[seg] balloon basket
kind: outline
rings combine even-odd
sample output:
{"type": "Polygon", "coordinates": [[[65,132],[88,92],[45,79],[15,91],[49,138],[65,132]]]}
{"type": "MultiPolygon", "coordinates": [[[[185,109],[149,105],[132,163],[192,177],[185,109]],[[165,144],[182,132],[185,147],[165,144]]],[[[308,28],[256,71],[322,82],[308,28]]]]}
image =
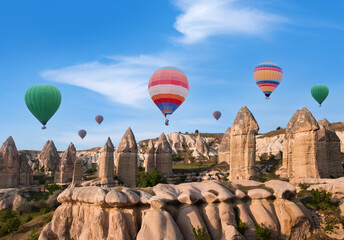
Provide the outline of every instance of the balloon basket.
{"type": "Polygon", "coordinates": [[[46,126],[44,126],[43,125],[42,130],[45,130],[46,128],[46,126]]]}
{"type": "Polygon", "coordinates": [[[267,100],[271,98],[269,97],[264,98],[267,100]]]}

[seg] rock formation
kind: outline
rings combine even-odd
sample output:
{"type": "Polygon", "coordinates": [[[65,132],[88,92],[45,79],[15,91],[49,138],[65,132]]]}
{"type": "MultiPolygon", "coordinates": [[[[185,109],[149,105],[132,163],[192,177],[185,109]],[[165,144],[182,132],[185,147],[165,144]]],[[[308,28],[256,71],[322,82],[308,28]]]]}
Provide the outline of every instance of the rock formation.
{"type": "Polygon", "coordinates": [[[222,138],[218,151],[218,163],[224,162],[228,162],[226,163],[230,164],[230,127],[228,127],[222,138]]]}
{"type": "Polygon", "coordinates": [[[195,146],[196,146],[196,150],[202,155],[209,159],[209,148],[205,141],[203,139],[200,134],[198,134],[195,141],[196,141],[195,146]]]}
{"type": "Polygon", "coordinates": [[[9,137],[2,146],[0,150],[0,188],[10,187],[27,186],[32,184],[33,180],[32,171],[29,165],[27,160],[24,155],[20,156],[18,152],[14,141],[12,137],[9,137]]]}
{"type": "MultiPolygon", "coordinates": [[[[256,189],[251,189],[246,197],[242,198],[234,194],[223,186],[215,182],[199,183],[187,183],[178,185],[160,184],[152,188],[154,197],[144,189],[135,191],[128,188],[104,188],[96,187],[68,188],[58,196],[58,201],[63,204],[57,208],[51,222],[44,227],[39,238],[41,240],[60,239],[71,238],[76,239],[103,240],[108,239],[167,240],[194,239],[191,226],[203,228],[214,239],[257,239],[254,233],[255,224],[263,223],[273,234],[277,239],[289,239],[294,240],[305,239],[310,236],[314,223],[308,212],[300,202],[294,198],[296,191],[292,185],[282,181],[275,180],[267,182],[272,192],[259,188],[264,184],[247,180],[251,186],[257,185],[256,189]],[[249,228],[244,232],[245,238],[237,230],[237,217],[249,228]],[[272,193],[277,200],[271,200],[272,193]]],[[[239,187],[233,182],[231,188],[239,187]]],[[[245,180],[240,183],[245,185],[245,180]]]]}
{"type": "Polygon", "coordinates": [[[343,168],[341,167],[340,146],[339,140],[336,134],[333,130],[330,123],[326,119],[322,120],[318,123],[306,107],[300,110],[297,110],[287,125],[285,137],[283,143],[283,165],[276,173],[285,178],[305,178],[336,177],[343,176],[343,168]]]}
{"type": "Polygon", "coordinates": [[[318,135],[318,165],[319,173],[322,178],[326,178],[333,177],[335,178],[343,176],[343,168],[341,162],[341,145],[340,140],[330,124],[327,119],[323,119],[318,121],[319,128],[318,135]]]}
{"type": "Polygon", "coordinates": [[[165,134],[163,133],[162,133],[159,138],[156,146],[155,157],[155,167],[160,173],[166,177],[172,174],[172,150],[169,143],[166,138],[165,134]]]}
{"type": "Polygon", "coordinates": [[[54,142],[49,140],[50,141],[47,141],[38,157],[39,163],[39,169],[43,168],[45,172],[50,171],[54,171],[58,166],[60,162],[60,157],[54,144],[54,142]]]}
{"type": "Polygon", "coordinates": [[[144,164],[145,170],[147,173],[151,173],[155,167],[155,148],[152,140],[150,140],[148,144],[148,145],[145,156],[145,160],[144,164]]]}
{"type": "Polygon", "coordinates": [[[129,185],[130,187],[134,187],[137,185],[138,171],[138,150],[136,141],[133,133],[130,127],[123,136],[117,149],[117,155],[116,170],[117,176],[125,185],[129,185]]]}
{"type": "Polygon", "coordinates": [[[230,132],[230,173],[229,178],[233,180],[236,179],[251,179],[255,177],[255,168],[256,136],[258,132],[259,127],[254,117],[247,107],[242,107],[239,111],[235,119],[230,132]]]}
{"type": "Polygon", "coordinates": [[[110,138],[109,137],[105,145],[101,150],[99,159],[98,164],[98,177],[101,186],[110,186],[114,184],[114,147],[112,142],[110,138]]]}
{"type": "Polygon", "coordinates": [[[69,146],[67,149],[62,155],[61,159],[60,164],[55,173],[54,180],[55,183],[65,183],[72,182],[73,175],[74,163],[76,160],[76,151],[75,146],[71,142],[69,146]]]}
{"type": "Polygon", "coordinates": [[[80,159],[76,159],[74,163],[73,176],[72,182],[72,186],[80,186],[82,180],[83,174],[82,163],[80,159]]]}

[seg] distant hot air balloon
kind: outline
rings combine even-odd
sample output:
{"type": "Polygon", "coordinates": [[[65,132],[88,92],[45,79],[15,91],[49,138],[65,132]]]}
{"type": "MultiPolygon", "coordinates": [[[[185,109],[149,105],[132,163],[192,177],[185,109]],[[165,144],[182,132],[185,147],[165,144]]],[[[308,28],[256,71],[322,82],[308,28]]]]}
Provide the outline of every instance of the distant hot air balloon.
{"type": "Polygon", "coordinates": [[[169,66],[167,67],[163,67],[154,72],[149,81],[148,89],[151,97],[154,102],[166,118],[165,123],[167,126],[169,121],[168,116],[172,114],[184,101],[188,95],[189,91],[189,85],[188,80],[185,74],[179,69],[174,67],[169,66]]]}
{"type": "Polygon", "coordinates": [[[36,85],[31,87],[26,91],[25,98],[25,102],[27,106],[30,111],[43,125],[42,129],[46,129],[46,125],[50,118],[55,114],[59,107],[61,103],[61,94],[58,88],[54,86],[50,85],[36,85]]]}
{"type": "Polygon", "coordinates": [[[321,107],[322,102],[326,99],[329,93],[329,88],[325,85],[316,85],[311,88],[311,93],[313,97],[319,104],[321,107]]]}
{"type": "Polygon", "coordinates": [[[216,120],[218,120],[221,116],[221,112],[219,111],[215,111],[214,113],[213,111],[213,115],[216,120]]]}
{"type": "Polygon", "coordinates": [[[87,134],[86,130],[81,129],[81,130],[78,131],[78,134],[83,140],[84,138],[87,134]]]}
{"type": "Polygon", "coordinates": [[[102,115],[97,115],[95,118],[96,122],[100,125],[102,123],[104,119],[102,115]]]}
{"type": "Polygon", "coordinates": [[[261,90],[262,90],[266,97],[266,99],[270,99],[269,97],[271,94],[280,83],[282,79],[283,73],[282,69],[276,64],[274,63],[269,62],[265,62],[260,64],[254,69],[254,71],[253,76],[256,83],[261,90]]]}

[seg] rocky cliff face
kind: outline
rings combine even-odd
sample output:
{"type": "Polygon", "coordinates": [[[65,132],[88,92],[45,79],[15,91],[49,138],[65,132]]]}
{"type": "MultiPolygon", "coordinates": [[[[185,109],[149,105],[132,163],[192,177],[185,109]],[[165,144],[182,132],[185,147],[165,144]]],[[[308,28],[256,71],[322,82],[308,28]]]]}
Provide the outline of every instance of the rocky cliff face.
{"type": "Polygon", "coordinates": [[[165,134],[163,133],[162,133],[159,138],[156,146],[155,157],[155,168],[163,175],[167,177],[168,176],[172,174],[172,150],[169,143],[166,138],[165,134]]]}
{"type": "Polygon", "coordinates": [[[136,140],[131,128],[128,129],[123,136],[117,149],[116,173],[119,179],[125,184],[134,188],[137,184],[138,170],[138,150],[136,140]]]}
{"type": "Polygon", "coordinates": [[[2,146],[0,150],[0,187],[4,188],[9,187],[27,186],[33,183],[32,170],[28,164],[28,160],[25,155],[19,155],[14,141],[12,137],[9,137],[2,146]]]}
{"type": "Polygon", "coordinates": [[[148,146],[145,155],[145,162],[144,164],[145,170],[147,173],[151,173],[155,168],[155,148],[152,140],[150,140],[148,144],[148,146]]]}
{"type": "Polygon", "coordinates": [[[74,163],[76,160],[76,151],[75,146],[71,142],[69,146],[67,149],[62,155],[60,164],[55,173],[54,180],[55,183],[65,183],[72,182],[74,167],[74,163]]]}
{"type": "Polygon", "coordinates": [[[254,117],[247,107],[242,107],[239,111],[235,119],[230,132],[230,179],[251,179],[255,177],[255,169],[256,147],[256,136],[258,132],[259,127],[254,117]]]}
{"type": "Polygon", "coordinates": [[[230,127],[228,127],[223,137],[222,138],[218,151],[218,163],[224,162],[228,162],[226,163],[230,164],[230,127]]]}
{"type": "Polygon", "coordinates": [[[59,165],[60,161],[60,157],[53,141],[49,140],[50,141],[47,141],[43,148],[41,152],[38,156],[39,166],[40,169],[43,168],[45,172],[51,171],[55,171],[55,170],[59,165]]]}
{"type": "Polygon", "coordinates": [[[278,173],[283,177],[309,177],[318,178],[320,177],[317,162],[317,157],[318,147],[317,143],[318,139],[318,134],[319,126],[315,119],[309,111],[305,108],[297,110],[287,125],[285,137],[283,143],[283,165],[278,173]]]}
{"type": "Polygon", "coordinates": [[[39,238],[41,240],[48,240],[72,238],[76,240],[86,239],[93,240],[117,239],[122,240],[132,239],[143,240],[168,240],[195,239],[191,227],[204,227],[212,239],[257,239],[254,233],[255,224],[263,224],[270,229],[274,237],[282,239],[306,239],[312,230],[313,222],[308,213],[301,203],[294,199],[295,189],[292,185],[285,182],[274,180],[264,184],[252,181],[243,181],[231,184],[230,188],[236,189],[240,185],[253,185],[258,186],[245,193],[239,190],[232,192],[216,182],[198,183],[190,183],[177,185],[159,184],[150,191],[142,190],[134,190],[127,188],[103,188],[97,187],[69,188],[59,195],[58,200],[62,205],[57,208],[51,222],[45,226],[39,238]],[[243,236],[236,230],[238,218],[248,226],[243,236]],[[277,200],[271,200],[273,195],[277,200]],[[268,187],[269,191],[262,189],[268,187]]]}
{"type": "Polygon", "coordinates": [[[201,136],[202,135],[198,134],[195,141],[196,142],[195,145],[197,152],[201,155],[209,159],[209,147],[208,145],[201,136]]]}

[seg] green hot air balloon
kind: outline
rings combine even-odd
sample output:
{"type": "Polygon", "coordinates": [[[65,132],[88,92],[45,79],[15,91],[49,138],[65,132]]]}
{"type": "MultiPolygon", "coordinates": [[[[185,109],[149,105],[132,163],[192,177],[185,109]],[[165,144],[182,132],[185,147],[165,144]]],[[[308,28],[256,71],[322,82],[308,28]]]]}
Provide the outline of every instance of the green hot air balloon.
{"type": "Polygon", "coordinates": [[[329,93],[329,88],[325,85],[316,85],[311,88],[311,93],[313,97],[320,105],[321,107],[322,102],[326,99],[329,93]]]}
{"type": "Polygon", "coordinates": [[[58,88],[54,86],[50,85],[36,85],[31,87],[26,91],[25,98],[25,102],[27,106],[30,111],[43,125],[42,129],[46,129],[45,125],[46,125],[50,118],[55,114],[59,107],[61,103],[61,94],[58,88]]]}

